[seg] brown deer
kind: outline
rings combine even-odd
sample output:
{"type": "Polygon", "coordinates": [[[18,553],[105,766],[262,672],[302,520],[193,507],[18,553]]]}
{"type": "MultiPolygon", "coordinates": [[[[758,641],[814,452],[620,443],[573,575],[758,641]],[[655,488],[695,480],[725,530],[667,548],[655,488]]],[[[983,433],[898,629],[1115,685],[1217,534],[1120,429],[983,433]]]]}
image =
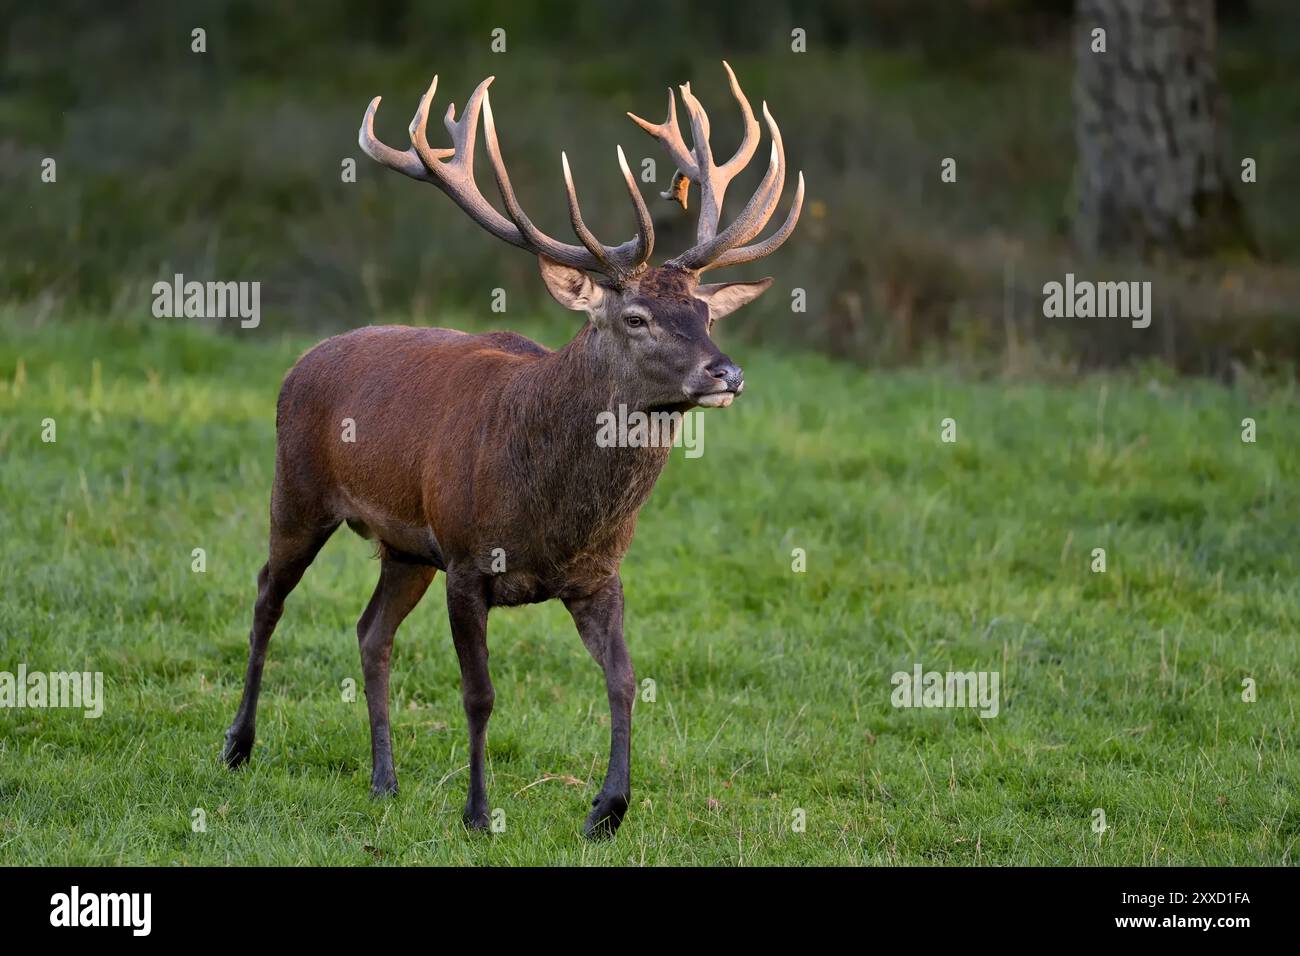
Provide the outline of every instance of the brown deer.
{"type": "Polygon", "coordinates": [[[802,175],[787,219],[768,239],[753,242],[772,216],[784,187],[785,161],[779,128],[763,105],[772,145],[767,175],[733,223],[718,230],[725,190],[759,146],[759,125],[730,67],[723,63],[744,119],[743,141],[729,161],[716,164],[709,145],[709,119],[687,84],[681,87],[692,130],[692,149],[684,144],[670,88],[668,117],[659,125],[628,115],[665,146],[678,171],[666,196],[685,207],[690,183],[700,189],[696,244],[661,267],[648,266],[654,240],[651,217],[621,151],[617,154],[637,218],[637,237],[615,247],[602,245],[584,224],[567,160],[562,156],[570,219],[581,246],[561,243],[541,232],[520,207],[502,159],[485,80],[476,88],[456,122],[453,103],[444,120],[454,146],[433,149],[425,136],[436,76],[410,124],[411,148],[399,152],[376,139],[372,126],[380,98],[372,100],[360,128],[360,146],[374,161],[439,188],[490,234],[537,255],[546,288],[560,304],[589,318],[572,342],[555,352],[513,332],[470,334],[440,328],[367,327],[328,339],[306,353],[286,376],[278,399],[275,479],[271,495],[269,559],[259,574],[243,698],[225,740],[224,761],[234,768],[250,757],[265,651],[286,597],[340,523],[376,541],[381,564],[378,584],[357,625],[371,730],[373,794],[396,793],[388,708],[389,661],[395,631],[442,569],[469,730],[469,783],[464,823],[481,830],[490,822],[484,770],[486,728],[494,703],[485,632],[490,608],[561,599],[589,652],[604,671],[611,714],[611,743],[607,774],[583,829],[591,838],[615,833],[630,800],[630,723],[636,684],[623,635],[623,594],[619,570],[637,519],[667,459],[670,447],[601,447],[595,439],[598,413],[619,408],[674,412],[729,405],[744,387],[742,370],[709,338],[714,321],[753,300],[773,281],[701,284],[704,270],[753,262],[781,247],[797,223],[804,194],[802,175]],[[474,150],[480,110],[489,156],[507,216],[487,202],[474,182],[474,150]]]}

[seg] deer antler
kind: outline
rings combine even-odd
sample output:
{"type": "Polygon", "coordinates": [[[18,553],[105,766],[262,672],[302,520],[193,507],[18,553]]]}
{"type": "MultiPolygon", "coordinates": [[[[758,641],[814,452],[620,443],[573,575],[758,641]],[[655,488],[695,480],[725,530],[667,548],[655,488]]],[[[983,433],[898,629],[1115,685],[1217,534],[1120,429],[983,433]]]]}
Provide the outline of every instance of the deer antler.
{"type": "Polygon", "coordinates": [[[766,226],[777,206],[784,187],[785,161],[781,134],[765,103],[761,108],[773,142],[768,170],[759,186],[738,217],[719,234],[718,228],[725,191],[734,177],[749,163],[759,143],[759,125],[731,67],[723,60],[732,92],[740,107],[744,124],[743,139],[735,154],[723,164],[715,165],[709,142],[710,129],[707,113],[691,92],[689,82],[679,87],[690,119],[693,149],[687,149],[678,124],[675,99],[670,88],[668,116],[662,124],[653,124],[629,112],[629,117],[663,145],[678,168],[671,188],[661,196],[680,202],[685,209],[688,181],[700,187],[700,208],[695,245],[667,263],[696,272],[753,261],[773,252],[783,244],[799,221],[805,185],[800,171],[795,198],[783,226],[764,241],[747,246],[766,226]]]}
{"type": "Polygon", "coordinates": [[[620,148],[617,155],[636,213],[638,232],[635,238],[615,247],[601,245],[582,220],[566,156],[562,156],[571,223],[583,246],[560,242],[537,230],[516,199],[500,150],[487,91],[494,77],[483,79],[467,101],[459,121],[455,121],[455,105],[450,103],[443,123],[452,138],[453,148],[432,148],[426,139],[429,109],[439,81],[436,75],[421,99],[409,127],[411,147],[401,152],[376,139],[372,124],[382,97],[374,97],[367,110],[359,132],[359,145],[370,158],[409,177],[438,187],[478,224],[497,237],[513,245],[572,267],[600,272],[620,282],[643,270],[653,248],[654,236],[651,218],[620,148]],[[479,113],[483,114],[488,153],[509,219],[501,215],[483,196],[474,180],[473,161],[479,113]]]}

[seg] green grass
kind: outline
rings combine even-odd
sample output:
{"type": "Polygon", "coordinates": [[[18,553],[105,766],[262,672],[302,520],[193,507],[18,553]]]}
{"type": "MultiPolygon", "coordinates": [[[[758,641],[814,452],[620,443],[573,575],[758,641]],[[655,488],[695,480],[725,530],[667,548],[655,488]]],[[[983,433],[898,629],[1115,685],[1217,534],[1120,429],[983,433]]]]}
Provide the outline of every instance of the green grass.
{"type": "Polygon", "coordinates": [[[401,796],[372,802],[365,704],[342,701],[341,682],[361,679],[354,626],[378,573],[370,545],[345,532],[334,537],[291,598],[270,650],[256,752],[237,774],[218,765],[219,745],[240,693],[256,571],[263,561],[278,378],[310,339],[276,339],[269,329],[220,335],[167,322],[44,324],[0,316],[0,669],[103,671],[107,705],[99,721],[61,710],[0,710],[0,863],[1195,864],[1293,863],[1300,831],[1296,720],[1300,419],[1294,387],[1172,382],[1155,371],[1051,384],[973,382],[941,370],[869,375],[825,359],[737,349],[751,387],[733,409],[706,414],[703,458],[672,456],[625,563],[628,637],[639,679],[654,679],[658,698],[635,707],[633,810],[615,842],[593,846],[577,832],[603,772],[609,726],[602,680],[558,604],[495,612],[489,624],[497,702],[489,733],[489,794],[507,829],[489,837],[462,830],[466,749],[455,659],[437,586],[399,632],[393,660],[394,743],[401,796]],[[984,722],[969,711],[893,709],[889,676],[920,661],[926,669],[1000,671],[1002,713],[984,722]],[[938,441],[943,417],[957,419],[957,444],[938,441]],[[1239,440],[1244,416],[1258,421],[1258,444],[1239,440]],[[1092,548],[1106,548],[1108,572],[1089,572],[1092,548]],[[791,573],[793,547],[807,549],[807,573],[791,573]],[[57,444],[39,440],[45,417],[57,420],[57,444]],[[1258,702],[1241,701],[1244,677],[1257,681],[1258,702]],[[196,547],[207,550],[206,574],[190,570],[196,547]],[[1111,827],[1101,837],[1090,828],[1098,807],[1111,827]],[[206,833],[190,829],[194,809],[206,811],[206,833]],[[807,812],[806,833],[791,830],[796,807],[807,812]]]}

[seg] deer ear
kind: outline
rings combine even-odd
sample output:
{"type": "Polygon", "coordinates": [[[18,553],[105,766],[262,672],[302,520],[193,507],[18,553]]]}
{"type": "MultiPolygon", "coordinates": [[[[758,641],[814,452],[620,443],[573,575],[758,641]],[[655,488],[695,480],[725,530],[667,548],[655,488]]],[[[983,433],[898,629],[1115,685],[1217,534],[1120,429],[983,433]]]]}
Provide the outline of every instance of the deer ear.
{"type": "Polygon", "coordinates": [[[570,310],[592,312],[599,308],[603,301],[605,290],[582,270],[564,265],[543,255],[538,255],[541,276],[549,292],[558,303],[570,310]]]}
{"type": "Polygon", "coordinates": [[[758,281],[706,284],[697,286],[694,292],[695,297],[708,306],[710,321],[714,321],[737,310],[756,299],[771,286],[774,280],[771,276],[758,281]]]}

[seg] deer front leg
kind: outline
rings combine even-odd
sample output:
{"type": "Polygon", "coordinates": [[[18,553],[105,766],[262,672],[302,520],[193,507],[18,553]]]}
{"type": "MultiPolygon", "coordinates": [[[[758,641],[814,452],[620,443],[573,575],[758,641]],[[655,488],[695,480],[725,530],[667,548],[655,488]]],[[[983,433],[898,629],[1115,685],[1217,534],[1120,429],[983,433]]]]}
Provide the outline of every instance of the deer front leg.
{"type": "Polygon", "coordinates": [[[448,571],[447,599],[451,628],[461,671],[463,702],[469,729],[469,791],[462,819],[468,828],[485,831],[489,826],[489,809],[485,779],[485,748],[487,724],[494,704],[494,689],[489,675],[486,630],[488,609],[484,579],[476,571],[463,574],[448,571]]]}
{"type": "Polygon", "coordinates": [[[633,670],[623,635],[623,592],[620,578],[615,574],[595,593],[586,598],[566,600],[565,604],[574,620],[583,643],[604,672],[611,715],[611,743],[607,774],[584,825],[584,835],[594,839],[612,837],[622,822],[630,801],[630,760],[631,716],[636,686],[633,670]]]}

